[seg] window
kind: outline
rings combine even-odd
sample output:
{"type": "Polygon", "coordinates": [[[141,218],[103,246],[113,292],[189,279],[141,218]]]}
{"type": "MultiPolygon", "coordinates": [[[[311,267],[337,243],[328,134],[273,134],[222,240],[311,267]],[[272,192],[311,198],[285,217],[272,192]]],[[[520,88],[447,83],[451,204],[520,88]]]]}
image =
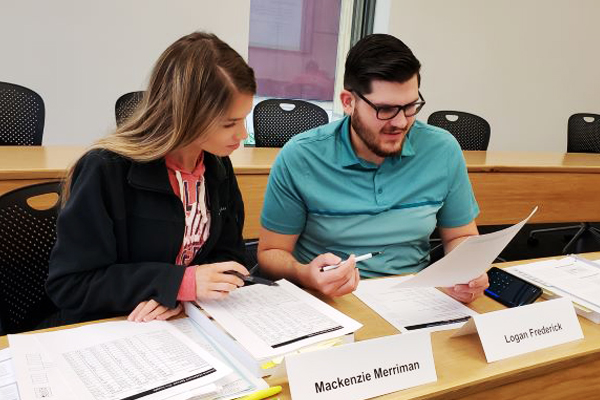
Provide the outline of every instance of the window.
{"type": "MultiPolygon", "coordinates": [[[[285,98],[306,100],[315,103],[327,111],[330,120],[340,119],[343,114],[338,94],[342,87],[345,57],[350,47],[351,36],[364,33],[363,24],[373,18],[373,0],[251,0],[248,62],[254,69],[257,81],[257,94],[255,98],[255,104],[267,98],[285,98]],[[360,12],[352,13],[356,7],[360,12]]],[[[254,144],[251,114],[248,119],[249,137],[247,144],[254,144]]]]}
{"type": "Polygon", "coordinates": [[[259,97],[272,97],[302,99],[329,102],[333,101],[341,0],[252,0],[250,12],[250,29],[249,64],[254,68],[257,79],[259,97]]]}

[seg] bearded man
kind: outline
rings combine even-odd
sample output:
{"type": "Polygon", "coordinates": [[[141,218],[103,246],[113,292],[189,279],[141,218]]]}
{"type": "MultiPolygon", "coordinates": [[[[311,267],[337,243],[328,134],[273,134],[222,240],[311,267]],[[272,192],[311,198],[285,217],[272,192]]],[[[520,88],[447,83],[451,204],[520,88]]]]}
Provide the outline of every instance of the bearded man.
{"type": "MultiPolygon", "coordinates": [[[[416,116],[426,103],[420,92],[420,62],[403,42],[391,35],[375,34],[363,38],[349,51],[345,65],[344,88],[340,95],[346,117],[296,136],[282,148],[271,170],[261,217],[258,257],[262,273],[273,278],[284,278],[329,296],[341,296],[355,290],[360,279],[417,272],[429,264],[429,238],[434,228],[438,228],[445,251],[449,252],[467,237],[478,234],[475,219],[479,211],[469,180],[463,155],[458,143],[449,132],[416,120],[416,116]],[[356,263],[354,255],[383,252],[375,257],[356,263]]],[[[444,291],[465,304],[480,296],[488,285],[487,274],[444,291]]]]}

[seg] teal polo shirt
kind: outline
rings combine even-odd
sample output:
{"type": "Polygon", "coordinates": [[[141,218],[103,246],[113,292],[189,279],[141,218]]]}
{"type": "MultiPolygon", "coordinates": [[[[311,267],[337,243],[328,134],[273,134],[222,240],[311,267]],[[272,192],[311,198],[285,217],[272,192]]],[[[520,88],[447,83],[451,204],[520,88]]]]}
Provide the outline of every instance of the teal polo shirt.
{"type": "Polygon", "coordinates": [[[383,254],[357,264],[362,278],[416,272],[428,265],[430,251],[429,238],[435,227],[460,227],[474,220],[479,211],[468,176],[463,154],[456,139],[445,130],[416,121],[406,137],[400,155],[386,158],[380,166],[357,157],[350,142],[350,117],[345,118],[295,136],[281,150],[271,170],[260,221],[264,228],[280,234],[299,235],[293,254],[300,263],[308,263],[319,254],[331,252],[345,259],[351,254],[357,255],[384,250],[383,254]]]}

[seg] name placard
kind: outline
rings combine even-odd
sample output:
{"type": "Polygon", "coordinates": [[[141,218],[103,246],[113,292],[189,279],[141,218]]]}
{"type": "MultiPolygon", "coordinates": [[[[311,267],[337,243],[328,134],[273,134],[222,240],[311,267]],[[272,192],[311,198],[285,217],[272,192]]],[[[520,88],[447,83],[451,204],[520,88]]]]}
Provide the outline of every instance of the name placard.
{"type": "Polygon", "coordinates": [[[323,350],[286,356],[286,366],[292,398],[305,399],[341,399],[345,400],[364,399],[435,381],[437,379],[429,333],[414,332],[363,341],[323,350]]]}
{"type": "Polygon", "coordinates": [[[491,362],[553,346],[583,338],[581,327],[572,303],[569,299],[560,298],[553,300],[477,315],[452,336],[460,336],[472,333],[478,333],[487,361],[491,362]]]}

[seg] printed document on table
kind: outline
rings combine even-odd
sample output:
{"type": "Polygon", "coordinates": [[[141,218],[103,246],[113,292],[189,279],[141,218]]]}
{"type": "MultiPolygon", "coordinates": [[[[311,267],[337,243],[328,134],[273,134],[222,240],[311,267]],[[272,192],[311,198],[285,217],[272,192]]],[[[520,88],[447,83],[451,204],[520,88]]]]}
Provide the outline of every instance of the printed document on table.
{"type": "Polygon", "coordinates": [[[5,400],[20,400],[16,379],[12,363],[12,359],[10,349],[8,348],[0,350],[0,399],[5,400]]]}
{"type": "Polygon", "coordinates": [[[507,268],[508,271],[527,280],[539,285],[548,290],[563,297],[568,297],[580,305],[587,307],[597,312],[600,311],[600,263],[588,260],[575,256],[570,256],[556,260],[548,260],[511,267],[507,268]]]}
{"type": "Polygon", "coordinates": [[[233,292],[226,299],[200,302],[201,307],[212,317],[257,360],[276,357],[315,343],[352,333],[359,329],[362,325],[286,280],[279,280],[278,286],[256,285],[245,286],[233,292]]]}
{"type": "Polygon", "coordinates": [[[478,277],[487,271],[491,264],[522,227],[533,215],[537,210],[536,206],[529,216],[522,221],[510,227],[492,233],[469,237],[441,259],[422,270],[411,278],[400,283],[397,287],[449,287],[459,284],[464,284],[478,277]]]}
{"type": "Polygon", "coordinates": [[[465,318],[478,314],[466,306],[435,288],[396,288],[399,283],[410,277],[404,276],[390,278],[361,280],[357,289],[354,294],[362,301],[401,332],[407,332],[417,328],[421,331],[427,331],[431,332],[458,328],[466,322],[465,318]]]}
{"type": "Polygon", "coordinates": [[[55,399],[66,400],[77,400],[77,397],[73,394],[56,365],[52,360],[49,354],[38,340],[36,334],[8,335],[9,340],[16,380],[18,384],[19,392],[21,400],[55,399]]]}
{"type": "Polygon", "coordinates": [[[162,321],[154,321],[146,323],[136,323],[124,321],[88,325],[77,328],[28,335],[9,335],[10,345],[16,360],[17,353],[26,354],[28,350],[20,348],[19,340],[21,336],[35,337],[60,372],[78,400],[109,400],[141,398],[152,400],[165,399],[192,391],[196,394],[205,392],[202,387],[214,387],[213,383],[231,373],[231,369],[210,355],[168,322],[162,321]]]}
{"type": "MultiPolygon", "coordinates": [[[[211,339],[209,334],[196,324],[189,318],[181,318],[169,322],[205,350],[214,357],[218,359],[231,368],[233,372],[225,377],[216,382],[220,389],[215,393],[208,396],[211,400],[221,400],[234,399],[251,393],[255,391],[268,388],[269,386],[264,380],[254,376],[230,354],[217,343],[211,339]]],[[[200,400],[205,398],[199,395],[200,400]]]]}

